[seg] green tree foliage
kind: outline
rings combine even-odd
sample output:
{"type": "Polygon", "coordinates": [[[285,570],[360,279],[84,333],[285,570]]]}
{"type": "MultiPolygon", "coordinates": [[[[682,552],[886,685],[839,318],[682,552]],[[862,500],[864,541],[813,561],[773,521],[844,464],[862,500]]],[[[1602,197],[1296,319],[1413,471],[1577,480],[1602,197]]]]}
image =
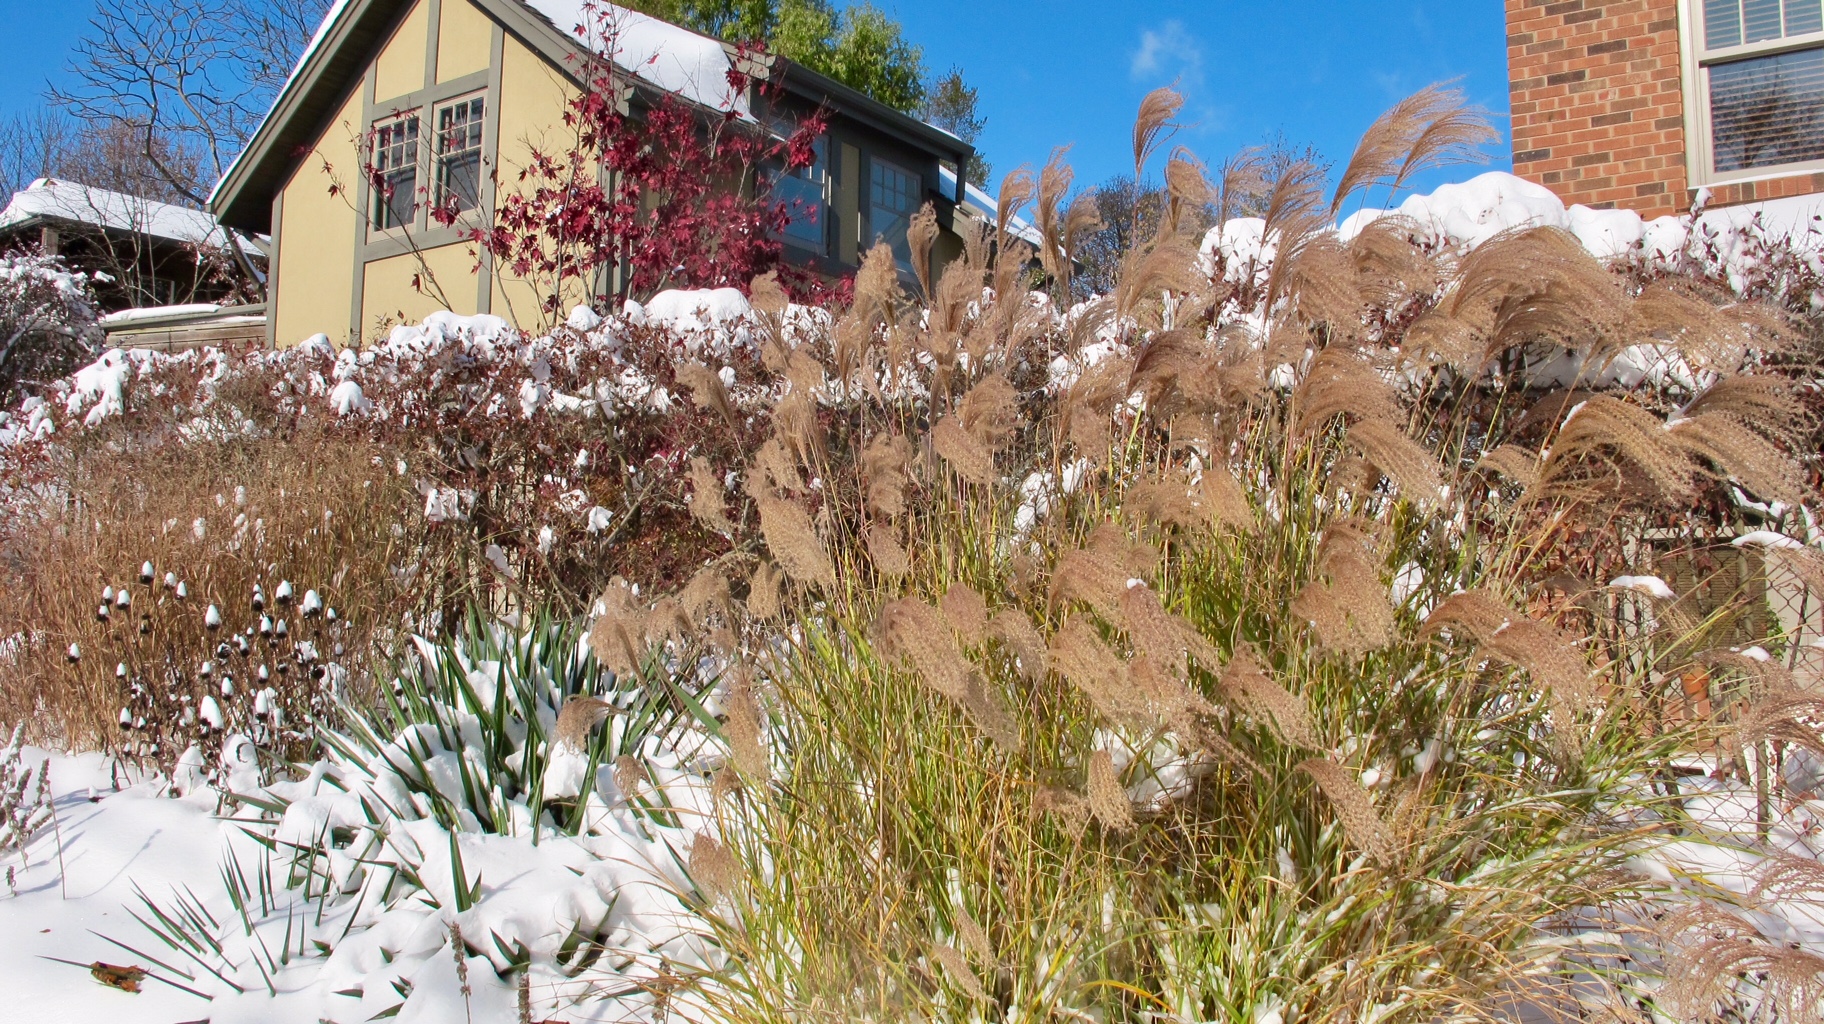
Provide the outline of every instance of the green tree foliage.
{"type": "Polygon", "coordinates": [[[917,111],[926,100],[922,49],[905,38],[901,25],[873,4],[865,2],[839,10],[828,0],[632,0],[630,7],[729,41],[762,41],[769,49],[906,113],[917,111]]]}
{"type": "MultiPolygon", "coordinates": [[[[966,84],[961,69],[953,66],[948,72],[936,80],[928,89],[921,115],[926,121],[973,145],[986,125],[986,119],[978,113],[978,90],[966,84]]],[[[966,175],[967,181],[986,189],[992,166],[978,153],[971,158],[966,175]]]]}
{"type": "Polygon", "coordinates": [[[729,41],[753,41],[767,38],[774,20],[775,0],[635,0],[625,5],[643,12],[729,41]]]}

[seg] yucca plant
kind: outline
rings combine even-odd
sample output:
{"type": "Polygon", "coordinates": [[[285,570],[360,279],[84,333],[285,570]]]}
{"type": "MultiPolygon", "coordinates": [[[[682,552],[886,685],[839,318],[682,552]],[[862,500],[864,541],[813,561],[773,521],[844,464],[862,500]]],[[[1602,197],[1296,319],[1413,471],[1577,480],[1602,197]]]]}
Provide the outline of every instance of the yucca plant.
{"type": "MultiPolygon", "coordinates": [[[[448,829],[536,837],[541,827],[576,834],[586,828],[592,798],[598,808],[614,792],[600,789],[598,776],[646,756],[645,745],[656,737],[679,737],[695,723],[715,722],[697,699],[717,678],[699,676],[693,661],[681,675],[656,652],[633,672],[617,675],[601,668],[576,621],[541,613],[519,628],[487,619],[475,610],[462,630],[445,643],[414,636],[414,653],[370,704],[346,703],[340,727],[324,735],[333,759],[347,765],[380,766],[397,778],[421,813],[448,829]]],[[[663,815],[663,789],[657,789],[650,812],[663,815]]]]}

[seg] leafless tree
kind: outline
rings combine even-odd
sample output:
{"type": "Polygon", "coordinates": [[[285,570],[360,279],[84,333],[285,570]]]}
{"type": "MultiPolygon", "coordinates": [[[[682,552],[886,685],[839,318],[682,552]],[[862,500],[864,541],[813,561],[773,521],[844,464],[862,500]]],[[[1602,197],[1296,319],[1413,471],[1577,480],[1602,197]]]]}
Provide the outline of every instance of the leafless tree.
{"type": "Polygon", "coordinates": [[[0,122],[0,203],[38,178],[61,174],[68,155],[77,144],[79,131],[70,119],[54,110],[41,108],[9,116],[0,122]]]}
{"type": "MultiPolygon", "coordinates": [[[[76,45],[69,67],[72,85],[51,90],[51,99],[75,118],[93,125],[128,125],[147,166],[182,202],[199,208],[257,126],[328,6],[322,0],[120,0],[99,7],[88,34],[76,45]]],[[[259,277],[245,251],[231,236],[228,246],[249,281],[259,277]]]]}

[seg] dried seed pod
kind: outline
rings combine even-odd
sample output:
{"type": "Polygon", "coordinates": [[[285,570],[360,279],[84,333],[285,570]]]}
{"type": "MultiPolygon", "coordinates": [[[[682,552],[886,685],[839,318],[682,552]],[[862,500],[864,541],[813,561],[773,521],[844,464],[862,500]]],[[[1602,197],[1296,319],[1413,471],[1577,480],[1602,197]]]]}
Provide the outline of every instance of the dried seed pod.
{"type": "Polygon", "coordinates": [[[1383,865],[1390,863],[1393,852],[1392,834],[1374,807],[1371,797],[1353,772],[1324,758],[1311,758],[1299,763],[1298,769],[1311,776],[1330,802],[1345,833],[1353,845],[1383,865]]]}
{"type": "Polygon", "coordinates": [[[991,965],[998,963],[998,958],[995,953],[988,933],[964,907],[960,905],[953,908],[953,928],[966,947],[972,950],[982,961],[991,965]]]}
{"type": "Polygon", "coordinates": [[[638,796],[647,784],[648,776],[644,766],[635,758],[630,755],[622,754],[615,758],[613,772],[616,786],[626,800],[630,801],[638,796]]]}
{"type": "Polygon", "coordinates": [[[946,416],[933,425],[930,436],[933,448],[962,479],[971,483],[986,485],[995,482],[996,474],[992,451],[968,433],[956,417],[946,416]]]}
{"type": "Polygon", "coordinates": [[[706,832],[699,832],[693,839],[688,860],[689,871],[692,878],[712,900],[735,893],[742,874],[740,863],[729,850],[706,832]]]}
{"type": "Polygon", "coordinates": [[[884,434],[874,436],[862,453],[862,471],[869,505],[890,518],[896,518],[904,513],[906,496],[910,483],[909,469],[914,454],[910,443],[903,436],[884,434]]]}
{"type": "Polygon", "coordinates": [[[894,536],[891,528],[880,523],[871,523],[866,526],[864,536],[869,555],[877,571],[887,578],[899,579],[911,571],[910,557],[894,536]]]}
{"type": "Polygon", "coordinates": [[[728,717],[723,728],[728,738],[731,756],[736,766],[747,775],[763,780],[770,776],[770,766],[762,738],[763,713],[753,695],[746,669],[736,670],[730,682],[724,705],[728,717]]]}
{"type": "Polygon", "coordinates": [[[1084,797],[1068,789],[1050,786],[1039,789],[1034,798],[1033,807],[1036,812],[1057,817],[1066,831],[1074,835],[1079,834],[1086,828],[1090,817],[1089,805],[1084,797]]]}
{"type": "Polygon", "coordinates": [[[947,944],[937,943],[932,948],[932,959],[938,963],[962,992],[974,1000],[985,1002],[989,1001],[989,996],[962,953],[947,944]]]}
{"type": "Polygon", "coordinates": [[[732,536],[735,532],[735,527],[726,514],[725,508],[727,499],[722,480],[710,466],[707,460],[699,456],[690,461],[687,476],[692,491],[689,507],[692,517],[706,527],[725,536],[732,536]]]}
{"type": "Polygon", "coordinates": [[[588,746],[589,736],[594,727],[618,709],[607,702],[596,698],[577,696],[567,701],[557,716],[552,733],[554,746],[580,752],[588,746]]]}
{"type": "Polygon", "coordinates": [[[1125,833],[1133,830],[1136,825],[1128,795],[1122,786],[1108,750],[1097,749],[1091,756],[1088,767],[1088,801],[1090,811],[1106,830],[1117,833],[1125,833]]]}
{"type": "Polygon", "coordinates": [[[835,583],[835,570],[821,541],[817,536],[810,518],[797,504],[763,493],[755,498],[760,515],[762,533],[769,549],[781,568],[797,582],[833,587],[835,583]]]}
{"type": "Polygon", "coordinates": [[[1029,681],[1037,681],[1043,678],[1049,667],[1049,659],[1044,639],[1025,614],[1015,608],[1004,608],[989,619],[987,633],[1001,640],[1016,655],[1018,672],[1029,681]]]}
{"type": "Polygon", "coordinates": [[[760,561],[750,579],[748,596],[745,603],[748,613],[762,621],[771,621],[781,616],[784,611],[783,577],[778,568],[771,561],[760,561]]]}
{"type": "Polygon", "coordinates": [[[989,613],[985,599],[973,588],[964,583],[958,582],[950,586],[940,603],[940,609],[966,645],[974,646],[979,644],[985,639],[989,613]]]}
{"type": "Polygon", "coordinates": [[[1283,741],[1315,750],[1322,746],[1305,703],[1274,680],[1253,650],[1245,646],[1237,651],[1220,678],[1220,688],[1224,699],[1256,718],[1269,721],[1283,741]]]}
{"type": "Polygon", "coordinates": [[[1052,639],[1049,651],[1051,665],[1068,681],[1087,696],[1099,712],[1111,721],[1139,726],[1153,725],[1153,710],[1146,698],[1131,687],[1126,664],[1101,639],[1094,628],[1081,615],[1071,618],[1052,639]]]}

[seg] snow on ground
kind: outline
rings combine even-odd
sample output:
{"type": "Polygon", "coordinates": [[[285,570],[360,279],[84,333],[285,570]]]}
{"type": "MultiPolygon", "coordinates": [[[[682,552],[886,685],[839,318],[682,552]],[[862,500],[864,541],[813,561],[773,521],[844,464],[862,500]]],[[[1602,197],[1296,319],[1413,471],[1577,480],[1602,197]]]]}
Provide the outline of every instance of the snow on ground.
{"type": "MultiPolygon", "coordinates": [[[[215,803],[212,798],[168,799],[161,784],[145,783],[114,792],[106,759],[97,753],[66,757],[26,748],[24,761],[33,767],[49,755],[58,828],[43,830],[25,851],[25,866],[15,871],[16,896],[0,895],[0,989],[6,996],[6,1018],[23,1021],[98,1022],[128,1020],[185,1021],[207,1016],[196,997],[151,980],[136,996],[91,981],[86,970],[41,959],[47,955],[87,963],[97,960],[118,965],[146,964],[145,960],[109,944],[96,933],[136,940],[144,933],[126,912],[136,885],[155,893],[177,884],[208,886],[210,880],[198,867],[215,865],[229,827],[213,818],[215,803]],[[67,877],[59,878],[58,833],[67,877]]],[[[19,857],[5,859],[16,868],[19,857]]]]}
{"type": "MultiPolygon", "coordinates": [[[[103,755],[64,756],[26,748],[27,765],[49,756],[58,827],[44,829],[13,864],[16,895],[0,894],[0,984],[8,1005],[2,1019],[80,1023],[131,1020],[353,1024],[397,1007],[393,1020],[423,1024],[516,1019],[518,989],[496,975],[511,953],[530,951],[533,961],[529,987],[534,1019],[572,1021],[647,1020],[653,999],[643,984],[664,962],[684,966],[704,959],[691,917],[676,893],[689,887],[681,868],[688,844],[619,808],[603,808],[593,835],[527,837],[458,833],[459,862],[451,856],[451,834],[427,819],[395,822],[383,850],[327,856],[314,863],[361,896],[338,892],[322,906],[283,887],[290,858],[266,853],[240,823],[257,816],[250,807],[218,809],[217,795],[206,788],[180,798],[162,781],[142,781],[115,791],[103,755]],[[140,892],[172,914],[182,892],[222,925],[221,979],[163,943],[133,917],[148,916],[140,892]],[[220,873],[232,861],[257,890],[262,870],[275,893],[271,913],[253,915],[254,936],[246,936],[220,873]],[[413,860],[422,889],[381,906],[374,886],[357,887],[363,873],[413,860]],[[576,932],[607,935],[606,951],[594,965],[568,978],[549,961],[576,932]],[[136,995],[100,984],[83,968],[46,959],[145,967],[152,973],[136,995]],[[470,994],[465,1008],[451,946],[452,923],[477,952],[466,959],[470,994]],[[457,910],[455,863],[476,896],[474,905],[457,910]],[[259,967],[274,962],[270,991],[259,967]],[[214,996],[207,1000],[176,985],[214,996]]],[[[330,830],[363,823],[358,800],[320,769],[285,789],[294,800],[282,823],[248,828],[308,847],[330,830]]]]}

